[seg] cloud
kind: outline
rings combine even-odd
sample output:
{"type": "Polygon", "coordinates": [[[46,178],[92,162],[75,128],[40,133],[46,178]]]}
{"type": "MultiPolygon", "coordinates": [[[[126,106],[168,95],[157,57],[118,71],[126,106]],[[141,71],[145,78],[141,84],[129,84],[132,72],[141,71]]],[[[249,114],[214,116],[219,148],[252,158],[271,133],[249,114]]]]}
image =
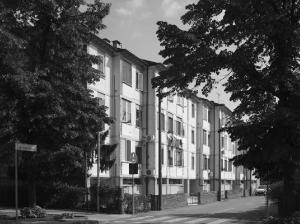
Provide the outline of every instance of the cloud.
{"type": "Polygon", "coordinates": [[[135,9],[138,8],[142,7],[145,3],[145,0],[130,0],[128,3],[128,5],[135,9]]]}
{"type": "Polygon", "coordinates": [[[116,12],[121,15],[126,16],[130,16],[136,13],[137,9],[139,9],[145,5],[146,4],[146,0],[129,0],[123,5],[125,6],[116,9],[116,12]]]}
{"type": "Polygon", "coordinates": [[[179,14],[180,12],[184,7],[181,5],[175,0],[176,1],[172,0],[163,0],[161,6],[163,10],[166,17],[173,17],[179,14]]]}
{"type": "Polygon", "coordinates": [[[117,8],[116,11],[118,14],[125,16],[129,16],[133,14],[133,12],[125,8],[117,8]]]}

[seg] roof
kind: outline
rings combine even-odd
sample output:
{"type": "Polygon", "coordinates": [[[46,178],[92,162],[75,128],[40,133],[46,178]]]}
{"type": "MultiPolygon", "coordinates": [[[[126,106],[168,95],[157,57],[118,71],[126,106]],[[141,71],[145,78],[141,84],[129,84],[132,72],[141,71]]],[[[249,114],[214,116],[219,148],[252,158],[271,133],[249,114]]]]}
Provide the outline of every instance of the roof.
{"type": "Polygon", "coordinates": [[[147,65],[147,63],[143,60],[138,57],[126,49],[120,48],[115,49],[118,51],[116,52],[119,52],[124,56],[135,63],[141,65],[139,66],[146,67],[147,65]]]}

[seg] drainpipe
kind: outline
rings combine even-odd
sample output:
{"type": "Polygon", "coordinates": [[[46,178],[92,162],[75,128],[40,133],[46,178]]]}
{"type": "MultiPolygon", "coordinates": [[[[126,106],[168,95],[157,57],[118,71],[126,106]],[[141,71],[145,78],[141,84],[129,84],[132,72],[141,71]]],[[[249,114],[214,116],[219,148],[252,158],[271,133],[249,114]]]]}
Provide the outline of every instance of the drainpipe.
{"type": "MultiPolygon", "coordinates": [[[[147,66],[146,69],[147,69],[146,82],[147,82],[146,87],[146,136],[148,136],[148,126],[149,108],[149,70],[150,66],[147,66]]],[[[146,171],[149,169],[149,144],[146,140],[146,171]]],[[[146,175],[145,182],[145,191],[147,196],[149,192],[148,186],[149,188],[149,182],[148,175],[147,177],[146,175]]]]}
{"type": "Polygon", "coordinates": [[[158,114],[159,112],[158,121],[158,156],[158,161],[159,179],[159,206],[158,210],[162,210],[162,158],[161,135],[161,104],[162,100],[161,93],[159,90],[158,95],[158,114]]]}
{"type": "Polygon", "coordinates": [[[218,159],[219,167],[219,174],[218,189],[218,201],[219,201],[223,200],[221,198],[221,180],[222,182],[221,175],[221,170],[222,172],[221,165],[221,134],[220,129],[221,125],[220,118],[220,113],[219,111],[218,118],[218,133],[219,143],[218,147],[219,155],[218,159]]]}

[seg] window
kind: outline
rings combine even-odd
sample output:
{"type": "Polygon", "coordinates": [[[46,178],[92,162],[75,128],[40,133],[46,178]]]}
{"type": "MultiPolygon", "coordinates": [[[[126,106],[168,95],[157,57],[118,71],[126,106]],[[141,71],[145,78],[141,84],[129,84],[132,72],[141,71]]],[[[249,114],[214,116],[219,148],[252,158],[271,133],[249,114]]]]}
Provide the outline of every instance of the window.
{"type": "Polygon", "coordinates": [[[123,82],[130,86],[132,86],[132,71],[131,64],[125,61],[122,61],[122,68],[123,82]]]}
{"type": "Polygon", "coordinates": [[[224,136],[224,150],[227,150],[227,136],[224,136]]]}
{"type": "Polygon", "coordinates": [[[174,96],[172,95],[168,95],[167,98],[168,101],[173,102],[174,102],[174,96]]]}
{"type": "Polygon", "coordinates": [[[98,104],[101,106],[105,106],[105,95],[99,92],[97,92],[97,96],[98,104]]]}
{"type": "Polygon", "coordinates": [[[183,131],[182,130],[182,126],[183,128],[182,123],[182,119],[181,118],[177,118],[176,125],[176,134],[180,136],[181,136],[183,131]]]}
{"type": "Polygon", "coordinates": [[[168,114],[168,132],[173,133],[173,115],[172,114],[168,114]]]}
{"type": "Polygon", "coordinates": [[[92,68],[96,69],[100,74],[100,77],[103,78],[105,77],[105,59],[104,55],[100,53],[96,47],[92,45],[88,45],[90,46],[87,46],[87,53],[90,55],[97,56],[99,58],[99,62],[96,64],[92,64],[92,68]]]}
{"type": "Polygon", "coordinates": [[[140,127],[141,129],[142,125],[142,111],[140,106],[138,105],[136,105],[136,127],[140,127]]]}
{"type": "Polygon", "coordinates": [[[143,90],[143,74],[139,72],[136,72],[136,89],[141,90],[143,90]]]}
{"type": "Polygon", "coordinates": [[[221,161],[222,167],[222,171],[225,171],[225,160],[223,158],[221,161]]]}
{"type": "Polygon", "coordinates": [[[176,161],[175,165],[178,166],[182,166],[183,164],[183,157],[182,159],[183,155],[182,150],[181,149],[177,149],[176,152],[176,161]]]}
{"type": "Polygon", "coordinates": [[[221,148],[224,148],[224,136],[221,136],[221,148]]]}
{"type": "Polygon", "coordinates": [[[203,130],[203,145],[207,145],[207,131],[205,130],[203,130]]]}
{"type": "Polygon", "coordinates": [[[182,179],[169,179],[169,184],[182,184],[182,179]]]}
{"type": "Polygon", "coordinates": [[[139,142],[136,142],[136,145],[135,152],[137,156],[137,163],[142,164],[142,148],[143,147],[139,146],[139,142]]]}
{"type": "Polygon", "coordinates": [[[208,140],[207,144],[210,148],[211,146],[211,135],[212,134],[208,133],[208,140]]]}
{"type": "MultiPolygon", "coordinates": [[[[161,131],[165,131],[165,116],[163,112],[161,112],[161,119],[160,117],[161,121],[161,131]]],[[[159,119],[159,111],[157,114],[157,130],[159,128],[158,126],[159,122],[158,124],[159,120],[158,117],[159,119]]]]}
{"type": "Polygon", "coordinates": [[[191,143],[194,144],[195,144],[195,132],[193,129],[191,132],[191,143]]]}
{"type": "Polygon", "coordinates": [[[203,120],[208,121],[208,109],[205,105],[203,108],[203,120]]]}
{"type": "Polygon", "coordinates": [[[225,171],[228,171],[228,160],[224,160],[225,164],[225,171]]]}
{"type": "Polygon", "coordinates": [[[192,118],[195,118],[195,105],[196,104],[192,103],[192,118]]]}
{"type": "Polygon", "coordinates": [[[169,166],[173,166],[173,149],[174,148],[170,147],[168,149],[168,164],[169,166]]]}
{"type": "Polygon", "coordinates": [[[104,61],[105,63],[105,59],[104,55],[98,55],[98,56],[100,59],[98,66],[97,66],[100,73],[100,77],[104,78],[105,76],[105,66],[104,61]]]}
{"type": "Polygon", "coordinates": [[[194,170],[195,168],[195,158],[194,154],[192,154],[191,161],[191,169],[194,170]]]}
{"type": "Polygon", "coordinates": [[[125,157],[125,161],[130,161],[131,159],[131,142],[130,140],[122,139],[121,140],[121,150],[124,151],[125,157]]]}
{"type": "Polygon", "coordinates": [[[125,123],[131,123],[131,102],[124,99],[122,99],[122,117],[121,121],[125,123]]]}
{"type": "Polygon", "coordinates": [[[232,161],[229,161],[228,167],[228,171],[232,172],[232,165],[233,167],[232,161]]]}
{"type": "Polygon", "coordinates": [[[184,98],[180,96],[177,96],[177,105],[182,106],[183,108],[184,104],[184,98]]]}
{"type": "Polygon", "coordinates": [[[165,148],[162,144],[161,152],[161,156],[162,166],[164,163],[164,156],[165,158],[164,154],[165,152],[165,148]]]}
{"type": "Polygon", "coordinates": [[[208,108],[208,122],[211,123],[212,116],[212,112],[211,109],[208,108]]]}
{"type": "Polygon", "coordinates": [[[207,155],[203,155],[203,168],[204,170],[208,170],[209,168],[209,157],[208,159],[207,155]]]}

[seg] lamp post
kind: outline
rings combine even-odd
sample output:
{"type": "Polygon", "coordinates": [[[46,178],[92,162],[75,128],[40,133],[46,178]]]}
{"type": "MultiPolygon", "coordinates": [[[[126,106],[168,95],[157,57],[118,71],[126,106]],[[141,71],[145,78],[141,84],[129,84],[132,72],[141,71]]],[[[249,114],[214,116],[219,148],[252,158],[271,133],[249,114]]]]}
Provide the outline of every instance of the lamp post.
{"type": "Polygon", "coordinates": [[[101,136],[100,136],[101,134],[99,130],[98,135],[97,152],[98,156],[97,161],[97,192],[96,190],[97,194],[97,203],[96,201],[97,205],[97,212],[100,212],[100,195],[99,197],[100,191],[100,153],[101,147],[100,142],[101,144],[101,138],[100,140],[101,136]]]}

